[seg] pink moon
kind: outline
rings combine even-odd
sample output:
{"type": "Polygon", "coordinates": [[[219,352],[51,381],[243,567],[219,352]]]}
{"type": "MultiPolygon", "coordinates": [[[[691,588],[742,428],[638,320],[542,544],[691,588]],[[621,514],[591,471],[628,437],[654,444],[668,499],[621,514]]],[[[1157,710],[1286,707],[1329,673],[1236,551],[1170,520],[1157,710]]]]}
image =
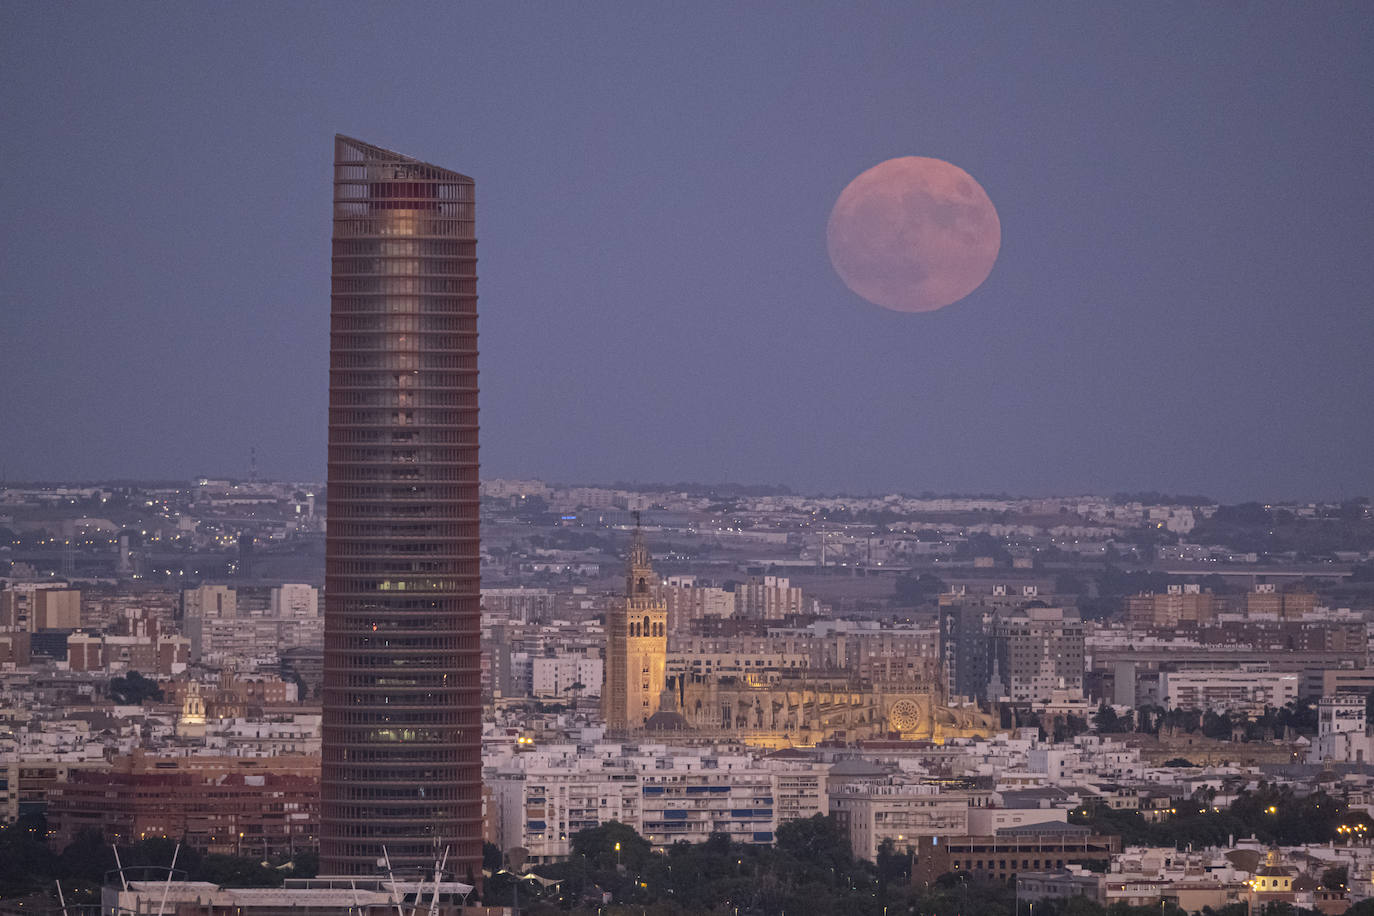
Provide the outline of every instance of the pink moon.
{"type": "Polygon", "coordinates": [[[966,171],[940,159],[902,156],[882,162],[858,175],[839,195],[827,224],[827,247],[833,267],[849,289],[871,303],[900,312],[926,312],[940,309],[968,296],[987,279],[999,254],[1001,238],[1000,217],[985,191],[966,171]]]}

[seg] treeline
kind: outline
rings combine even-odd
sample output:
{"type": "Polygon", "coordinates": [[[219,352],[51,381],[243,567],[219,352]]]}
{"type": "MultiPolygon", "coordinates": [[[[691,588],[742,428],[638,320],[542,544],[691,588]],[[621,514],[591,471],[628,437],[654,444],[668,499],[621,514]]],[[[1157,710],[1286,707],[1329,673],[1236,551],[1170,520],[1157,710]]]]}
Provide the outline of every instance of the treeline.
{"type": "MultiPolygon", "coordinates": [[[[1001,709],[1001,727],[1006,728],[1032,727],[1040,729],[1043,736],[1058,741],[1067,741],[1090,730],[1105,735],[1139,733],[1157,736],[1164,731],[1199,733],[1206,737],[1219,740],[1266,741],[1281,739],[1286,735],[1315,735],[1318,727],[1317,708],[1308,699],[1299,699],[1278,707],[1266,707],[1262,714],[1253,718],[1242,710],[1225,713],[1148,705],[1121,714],[1105,703],[1090,719],[1074,716],[1043,716],[1029,709],[1004,705],[1001,709]]],[[[1367,709],[1374,715],[1374,692],[1366,698],[1367,709]]]]}
{"type": "MultiPolygon", "coordinates": [[[[47,842],[47,823],[41,815],[25,815],[12,824],[0,827],[0,899],[20,898],[36,893],[55,894],[56,882],[61,881],[66,900],[72,904],[99,904],[102,882],[117,869],[114,851],[97,832],[84,833],[59,853],[52,851],[47,842]]],[[[120,847],[120,861],[130,875],[145,867],[159,869],[158,879],[163,878],[176,850],[176,869],[185,872],[188,880],[208,881],[227,887],[278,887],[289,877],[314,877],[319,861],[315,853],[301,853],[291,860],[279,858],[266,864],[258,857],[206,854],[184,845],[177,851],[175,840],[158,838],[120,847]]]]}
{"type": "Polygon", "coordinates": [[[1215,791],[1202,790],[1193,798],[1175,799],[1163,819],[1151,824],[1139,810],[1116,810],[1105,807],[1079,809],[1071,813],[1070,822],[1089,825],[1098,833],[1120,835],[1124,845],[1143,845],[1181,848],[1190,845],[1196,848],[1229,845],[1232,841],[1254,836],[1261,844],[1282,845],[1322,844],[1344,839],[1338,827],[1363,825],[1366,831],[1374,830],[1374,823],[1364,811],[1350,811],[1344,802],[1320,791],[1298,797],[1290,787],[1263,783],[1254,791],[1243,790],[1228,807],[1214,805],[1215,791]]]}
{"type": "MultiPolygon", "coordinates": [[[[913,850],[884,842],[874,863],[856,858],[832,817],[818,816],[780,826],[772,846],[737,844],[721,833],[700,844],[678,843],[662,854],[628,825],[613,822],[575,834],[570,859],[518,875],[507,868],[497,847],[486,846],[484,902],[490,905],[519,905],[524,914],[683,916],[690,914],[803,916],[958,913],[968,916],[1006,916],[1015,910],[1014,886],[952,874],[912,885],[913,850]]],[[[51,893],[59,879],[69,904],[98,903],[101,883],[115,867],[113,852],[97,835],[86,835],[58,854],[46,849],[42,819],[30,817],[0,830],[0,897],[8,899],[51,893]]],[[[1266,842],[1318,842],[1352,817],[1321,793],[1299,800],[1283,790],[1266,788],[1238,800],[1210,829],[1249,829],[1266,842]]],[[[279,887],[286,876],[313,877],[318,863],[313,853],[273,866],[248,857],[204,855],[183,846],[176,863],[192,879],[239,887],[279,887]]],[[[1137,842],[1226,842],[1179,825],[1194,818],[1205,819],[1206,805],[1194,803],[1197,814],[1182,811],[1167,826],[1147,825],[1118,812],[1099,812],[1091,823],[1120,828],[1137,842]]],[[[1172,905],[1103,907],[1084,898],[1036,901],[1034,913],[1049,916],[1186,916],[1172,905]]],[[[164,868],[170,863],[175,843],[158,838],[121,848],[121,860],[128,871],[144,866],[164,868]]],[[[1291,908],[1264,911],[1263,916],[1301,916],[1291,908]]],[[[1243,916],[1229,908],[1203,916],[1243,916]]],[[[1356,916],[1374,916],[1374,908],[1355,909],[1356,916]]]]}
{"type": "MultiPolygon", "coordinates": [[[[575,834],[569,861],[537,867],[521,877],[500,868],[500,853],[491,846],[493,877],[487,881],[485,901],[493,905],[520,903],[522,912],[550,916],[557,913],[660,916],[716,914],[812,916],[902,914],[960,914],[964,916],[1011,916],[1016,908],[1015,886],[952,874],[943,875],[934,882],[911,884],[912,850],[884,842],[874,863],[855,858],[843,833],[830,817],[821,816],[780,826],[773,846],[741,845],[718,833],[702,844],[678,844],[659,854],[630,827],[615,822],[575,834]],[[611,895],[611,904],[602,904],[603,892],[611,895]],[[533,875],[558,885],[542,885],[533,875]]],[[[1084,898],[1036,901],[1033,912],[1041,916],[1182,916],[1185,912],[1171,905],[1104,907],[1084,898]]],[[[1205,916],[1246,916],[1243,907],[1205,916]]],[[[1295,916],[1291,910],[1266,916],[1295,916]]],[[[1022,916],[1033,911],[1022,901],[1022,916]]]]}

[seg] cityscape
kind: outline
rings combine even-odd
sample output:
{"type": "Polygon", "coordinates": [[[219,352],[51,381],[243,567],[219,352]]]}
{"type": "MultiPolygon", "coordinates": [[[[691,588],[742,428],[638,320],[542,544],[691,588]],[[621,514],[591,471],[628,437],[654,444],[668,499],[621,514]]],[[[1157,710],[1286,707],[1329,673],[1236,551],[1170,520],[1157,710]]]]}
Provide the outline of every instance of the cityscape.
{"type": "Polygon", "coordinates": [[[942,916],[1371,916],[1374,912],[1374,487],[1374,326],[1366,314],[1374,241],[1367,151],[1374,16],[1362,9],[895,7],[445,6],[417,2],[370,6],[0,7],[0,55],[13,61],[5,161],[63,163],[70,180],[0,183],[6,209],[0,419],[0,916],[387,916],[916,914],[942,916]]]}
{"type": "MultiPolygon", "coordinates": [[[[445,874],[439,898],[523,899],[532,912],[617,905],[710,912],[717,892],[746,909],[797,908],[804,883],[778,880],[787,860],[820,842],[867,900],[935,907],[971,895],[971,910],[998,912],[1011,894],[1044,909],[1066,899],[1193,910],[1277,904],[1334,913],[1374,894],[1368,711],[1374,695],[1367,631],[1374,594],[1374,514],[1365,498],[1334,504],[1227,505],[1159,494],[1063,498],[801,495],[777,486],[566,486],[534,480],[488,479],[480,483],[480,747],[475,861],[445,874]],[[714,843],[739,860],[734,876],[711,876],[714,843]]],[[[177,845],[227,901],[243,883],[303,895],[332,893],[309,874],[350,874],[365,906],[395,906],[373,863],[327,873],[330,671],[324,483],[205,478],[182,483],[7,487],[0,498],[9,573],[0,597],[6,730],[3,736],[6,839],[15,861],[47,872],[7,873],[7,896],[27,890],[30,907],[66,868],[68,904],[87,902],[118,845],[126,865],[164,865],[177,845]],[[31,850],[41,823],[53,858],[31,850]]],[[[387,843],[398,886],[424,898],[434,864],[387,843]]],[[[119,898],[133,909],[163,892],[156,880],[119,898]]]]}

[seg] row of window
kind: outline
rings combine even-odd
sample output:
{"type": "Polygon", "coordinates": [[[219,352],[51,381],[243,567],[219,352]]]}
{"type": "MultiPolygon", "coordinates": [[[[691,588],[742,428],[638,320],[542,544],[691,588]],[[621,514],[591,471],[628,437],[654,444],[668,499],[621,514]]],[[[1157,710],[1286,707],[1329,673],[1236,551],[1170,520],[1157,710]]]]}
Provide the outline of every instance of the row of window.
{"type": "MultiPolygon", "coordinates": [[[[398,178],[412,179],[419,176],[407,174],[403,176],[395,176],[390,180],[376,180],[376,175],[365,176],[370,180],[337,180],[335,184],[335,203],[357,202],[398,201],[428,204],[439,201],[449,204],[460,204],[455,210],[471,215],[474,204],[472,183],[463,184],[437,176],[432,180],[394,180],[398,178]]],[[[393,174],[400,170],[392,169],[393,174]]]]}
{"type": "MultiPolygon", "coordinates": [[[[370,557],[380,561],[398,554],[410,556],[438,556],[447,559],[460,559],[466,554],[460,541],[476,541],[479,536],[476,530],[471,530],[466,537],[449,539],[444,541],[408,542],[395,544],[377,545],[364,542],[349,542],[333,544],[328,554],[329,559],[345,557],[370,557]]],[[[358,572],[381,572],[375,568],[354,569],[331,565],[329,570],[341,573],[358,572]]],[[[412,570],[421,571],[433,571],[413,565],[412,570]]]]}
{"type": "Polygon", "coordinates": [[[366,316],[401,315],[455,315],[473,324],[467,330],[475,329],[477,296],[473,294],[459,297],[434,295],[415,296],[385,295],[346,296],[337,294],[331,296],[331,315],[335,318],[348,315],[366,316]]]}
{"type": "MultiPolygon", "coordinates": [[[[457,813],[448,805],[422,817],[405,815],[406,823],[395,824],[382,821],[370,814],[368,808],[351,805],[341,805],[336,808],[331,807],[330,815],[343,821],[332,831],[333,835],[343,839],[352,838],[369,838],[386,844],[388,854],[393,861],[399,861],[405,856],[433,856],[434,841],[407,846],[394,840],[413,837],[417,835],[430,836],[436,834],[451,836],[456,832],[457,813]],[[407,854],[404,849],[414,849],[407,854]]],[[[376,859],[380,856],[380,846],[367,847],[371,855],[368,864],[375,870],[376,859]]]]}
{"type": "MultiPolygon", "coordinates": [[[[404,651],[426,653],[467,648],[466,640],[462,638],[462,627],[454,626],[444,635],[439,635],[440,631],[355,631],[349,634],[331,634],[329,648],[340,651],[365,651],[388,650],[395,652],[404,651]]],[[[357,656],[358,664],[365,664],[368,657],[357,656]]],[[[452,663],[458,667],[462,662],[455,658],[452,663]]]]}
{"type": "Polygon", "coordinates": [[[430,802],[458,800],[461,796],[456,787],[442,784],[433,786],[415,785],[388,787],[369,787],[345,785],[339,797],[346,801],[403,801],[412,800],[423,803],[430,802]]]}
{"type": "Polygon", "coordinates": [[[473,203],[473,179],[457,180],[453,174],[418,162],[350,164],[336,162],[334,168],[334,198],[343,201],[358,201],[370,198],[420,198],[473,203]]]}
{"type": "Polygon", "coordinates": [[[466,351],[471,352],[476,350],[476,334],[462,334],[421,331],[407,333],[401,332],[379,331],[374,333],[357,333],[335,332],[331,334],[331,349],[338,351],[366,351],[371,350],[406,351],[466,351]]]}
{"type": "MultiPolygon", "coordinates": [[[[401,747],[361,744],[343,745],[331,743],[324,748],[323,779],[337,779],[343,776],[358,776],[358,766],[375,764],[380,766],[373,770],[373,779],[415,780],[420,779],[451,779],[458,780],[466,767],[482,765],[480,748],[457,745],[446,747],[405,746],[401,747]],[[383,772],[391,774],[382,777],[383,772]]],[[[480,704],[470,711],[471,720],[459,728],[448,730],[455,734],[462,734],[465,728],[480,727],[480,704]]]]}
{"type": "MultiPolygon", "coordinates": [[[[427,428],[422,436],[418,430],[408,431],[356,427],[331,431],[331,445],[358,444],[390,444],[394,449],[438,445],[471,445],[475,428],[447,430],[432,428],[427,428]]],[[[477,448],[460,449],[455,460],[461,463],[475,463],[477,459],[477,448]]]]}
{"type": "Polygon", "coordinates": [[[386,275],[332,277],[331,292],[336,295],[359,294],[403,295],[416,294],[476,295],[476,277],[453,278],[439,277],[394,277],[386,275]]]}
{"type": "Polygon", "coordinates": [[[476,242],[399,238],[380,239],[337,239],[333,241],[332,252],[334,257],[365,256],[402,257],[413,256],[476,258],[476,242]]]}
{"type": "MultiPolygon", "coordinates": [[[[378,447],[368,448],[338,446],[330,448],[328,458],[329,464],[370,464],[387,463],[400,466],[408,465],[431,466],[450,464],[475,459],[464,456],[475,456],[475,449],[468,450],[449,448],[378,447]]],[[[476,430],[462,430],[457,438],[459,445],[476,446],[477,434],[476,430]]],[[[347,473],[352,473],[355,468],[347,468],[347,473]]]]}
{"type": "Polygon", "coordinates": [[[436,727],[459,724],[459,714],[444,707],[435,706],[426,710],[396,711],[376,711],[362,712],[348,711],[336,716],[337,724],[389,727],[436,727]]]}
{"type": "Polygon", "coordinates": [[[475,395],[463,395],[468,402],[462,410],[448,410],[440,408],[372,408],[332,407],[329,412],[329,422],[333,425],[364,425],[437,426],[470,425],[476,422],[477,401],[475,395]]]}
{"type": "MultiPolygon", "coordinates": [[[[417,689],[426,687],[443,688],[452,686],[449,682],[452,674],[439,672],[423,672],[389,673],[383,676],[350,672],[341,675],[326,669],[324,679],[324,688],[326,699],[334,692],[342,692],[349,697],[363,697],[366,690],[383,690],[391,688],[417,689]]],[[[382,703],[385,695],[379,693],[374,698],[375,702],[382,703]]]]}
{"type": "Polygon", "coordinates": [[[405,220],[398,215],[385,219],[367,219],[346,213],[341,217],[337,215],[333,223],[333,239],[345,239],[363,237],[386,237],[390,236],[451,238],[475,240],[474,223],[472,219],[459,220],[416,216],[405,220]]]}
{"type": "Polygon", "coordinates": [[[337,738],[341,743],[352,744],[410,744],[421,745],[432,744],[437,745],[454,744],[462,740],[462,730],[457,728],[429,727],[406,727],[391,728],[365,728],[361,729],[343,728],[337,730],[337,738]]]}
{"type": "Polygon", "coordinates": [[[479,574],[478,563],[456,565],[448,577],[414,577],[390,579],[353,579],[345,574],[331,572],[331,577],[338,576],[337,580],[329,583],[339,594],[375,592],[440,592],[444,591],[457,592],[470,587],[472,579],[476,579],[479,574]]]}
{"type": "Polygon", "coordinates": [[[334,519],[379,519],[396,520],[426,518],[456,520],[465,518],[470,513],[463,511],[464,507],[477,504],[477,500],[454,501],[444,505],[398,505],[390,503],[337,503],[330,499],[330,525],[334,525],[334,519]]]}
{"type": "MultiPolygon", "coordinates": [[[[377,591],[433,591],[432,583],[436,577],[472,575],[472,560],[459,556],[424,560],[410,559],[400,561],[387,559],[353,560],[330,559],[327,564],[326,571],[328,577],[385,576],[377,591]]],[[[356,585],[356,582],[344,582],[341,586],[356,585]]]]}
{"type": "MultiPolygon", "coordinates": [[[[470,767],[476,766],[480,772],[481,760],[480,749],[457,745],[449,747],[387,747],[360,745],[349,746],[330,744],[324,749],[322,779],[336,781],[343,778],[362,778],[365,771],[375,781],[460,780],[470,767]],[[381,764],[364,771],[359,767],[371,764],[381,764]]],[[[474,721],[480,725],[480,710],[474,721]]]]}
{"type": "MultiPolygon", "coordinates": [[[[321,857],[352,860],[363,873],[369,874],[376,869],[376,861],[381,855],[380,846],[376,843],[362,844],[321,841],[321,857]]],[[[389,853],[395,862],[407,859],[422,859],[433,854],[434,841],[431,839],[421,843],[406,843],[393,840],[387,844],[389,853]]],[[[459,853],[455,848],[453,858],[480,858],[480,850],[476,853],[459,853]]]]}
{"type": "Polygon", "coordinates": [[[330,370],[367,369],[377,371],[411,371],[431,369],[464,369],[475,371],[475,351],[463,354],[434,352],[400,352],[380,350],[369,350],[344,353],[331,350],[330,370]]]}
{"type": "MultiPolygon", "coordinates": [[[[476,536],[476,524],[462,525],[454,523],[387,524],[367,523],[356,523],[342,524],[335,528],[331,519],[330,543],[337,546],[353,546],[351,541],[388,540],[382,549],[391,550],[391,540],[398,538],[430,539],[430,543],[459,538],[470,538],[476,536]]],[[[366,542],[356,545],[366,549],[366,542]]]]}
{"type": "Polygon", "coordinates": [[[415,670],[434,669],[456,669],[460,666],[457,658],[433,654],[429,652],[413,650],[407,653],[395,655],[363,655],[346,652],[338,653],[344,660],[344,664],[356,671],[377,670],[384,670],[402,667],[415,670]]]}
{"type": "Polygon", "coordinates": [[[471,486],[462,486],[455,483],[417,483],[384,485],[357,483],[331,483],[330,501],[339,500],[387,499],[401,501],[470,500],[474,494],[471,486]]]}
{"type": "Polygon", "coordinates": [[[331,632],[336,624],[341,629],[378,626],[381,630],[392,626],[398,629],[419,628],[427,621],[478,612],[479,599],[476,593],[456,596],[412,596],[390,595],[356,598],[340,597],[339,601],[330,603],[331,632]]]}
{"type": "Polygon", "coordinates": [[[469,484],[477,483],[474,467],[449,464],[387,461],[388,463],[370,463],[338,468],[330,476],[331,487],[348,483],[380,482],[389,483],[430,482],[457,482],[469,484]]]}
{"type": "MultiPolygon", "coordinates": [[[[416,197],[373,197],[362,198],[336,198],[334,202],[335,236],[341,235],[338,228],[341,221],[348,221],[365,215],[386,216],[377,220],[379,233],[411,236],[425,233],[420,230],[425,222],[442,218],[460,218],[471,224],[473,213],[472,204],[438,200],[432,196],[416,197]]],[[[379,189],[387,185],[374,185],[370,188],[379,189]]]]}
{"type": "Polygon", "coordinates": [[[365,196],[364,190],[392,184],[425,188],[425,196],[472,202],[474,199],[474,184],[472,180],[424,163],[349,159],[341,158],[347,155],[364,155],[352,141],[340,138],[336,143],[335,180],[335,197],[354,198],[365,196]]]}
{"type": "Polygon", "coordinates": [[[407,332],[461,331],[476,334],[476,317],[447,314],[431,315],[384,313],[371,315],[334,315],[331,321],[331,330],[337,332],[359,331],[378,332],[384,331],[407,332]]]}
{"type": "MultiPolygon", "coordinates": [[[[441,651],[456,652],[450,660],[455,669],[462,669],[462,655],[464,651],[481,651],[480,646],[470,638],[474,636],[455,621],[450,621],[446,628],[423,626],[405,629],[383,628],[373,633],[369,630],[350,630],[344,633],[332,633],[327,637],[326,649],[343,655],[347,652],[370,651],[379,648],[409,649],[420,652],[441,651]],[[412,636],[408,641],[402,636],[412,636]]],[[[378,621],[379,626],[390,622],[383,618],[378,621]]]]}
{"type": "Polygon", "coordinates": [[[642,622],[632,620],[628,625],[628,637],[661,637],[665,635],[664,623],[658,622],[651,622],[649,618],[645,617],[642,622]]]}
{"type": "MultiPolygon", "coordinates": [[[[955,869],[962,867],[977,871],[1018,869],[1017,860],[997,859],[974,859],[972,860],[954,860],[952,864],[955,869]]],[[[1061,870],[1065,867],[1065,859],[1021,859],[1019,869],[1035,871],[1052,869],[1061,870]]]]}
{"type": "Polygon", "coordinates": [[[466,594],[479,574],[479,562],[475,559],[458,558],[435,562],[443,564],[430,571],[418,570],[414,564],[408,569],[391,572],[376,572],[377,562],[333,561],[327,569],[327,579],[336,596],[355,596],[367,592],[398,593],[454,592],[466,594]],[[359,578],[363,576],[379,578],[359,578]]]}
{"type": "Polygon", "coordinates": [[[331,268],[335,277],[347,275],[410,276],[441,275],[459,275],[475,277],[475,259],[446,258],[442,259],[427,259],[403,257],[353,258],[335,257],[331,268]]]}
{"type": "Polygon", "coordinates": [[[415,394],[428,391],[477,391],[476,356],[469,354],[461,357],[472,365],[460,366],[461,371],[446,372],[413,370],[401,372],[383,370],[369,371],[340,370],[331,375],[331,389],[335,394],[356,390],[366,392],[389,392],[400,391],[415,394]]]}

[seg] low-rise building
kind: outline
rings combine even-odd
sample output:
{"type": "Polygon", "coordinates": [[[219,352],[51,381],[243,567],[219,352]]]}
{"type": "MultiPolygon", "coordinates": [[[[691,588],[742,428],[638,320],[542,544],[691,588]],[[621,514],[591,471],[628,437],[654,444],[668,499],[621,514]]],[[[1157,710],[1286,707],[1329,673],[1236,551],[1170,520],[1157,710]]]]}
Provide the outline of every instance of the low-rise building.
{"type": "Polygon", "coordinates": [[[110,842],[132,842],[149,837],[180,838],[193,847],[213,853],[252,855],[290,854],[318,846],[319,816],[319,756],[291,755],[261,758],[200,755],[179,757],[146,754],[140,751],[98,769],[82,769],[49,789],[47,815],[54,842],[60,849],[88,829],[99,832],[110,842]]]}

